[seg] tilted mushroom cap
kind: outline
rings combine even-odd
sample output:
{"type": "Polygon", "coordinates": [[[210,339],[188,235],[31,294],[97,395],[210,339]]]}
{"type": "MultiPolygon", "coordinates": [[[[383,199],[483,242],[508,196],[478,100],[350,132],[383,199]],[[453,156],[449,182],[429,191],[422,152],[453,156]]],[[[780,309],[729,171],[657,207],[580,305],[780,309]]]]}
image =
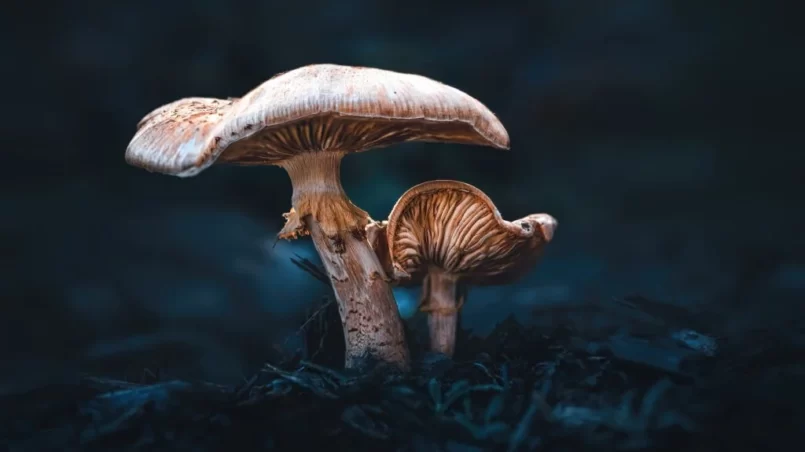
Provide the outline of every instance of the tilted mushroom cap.
{"type": "Polygon", "coordinates": [[[307,66],[277,75],[239,99],[225,100],[206,98],[183,99],[161,107],[144,118],[127,149],[126,158],[129,163],[152,171],[181,176],[193,176],[217,161],[247,165],[276,164],[303,152],[320,151],[357,152],[407,141],[437,141],[490,146],[507,150],[509,144],[508,134],[495,115],[477,100],[459,90],[422,76],[375,69],[324,64],[307,66]]]}
{"type": "Polygon", "coordinates": [[[551,240],[558,222],[549,214],[534,214],[512,222],[504,221],[493,203],[482,191],[466,183],[455,181],[432,181],[420,184],[410,189],[400,198],[394,207],[385,228],[392,273],[400,284],[419,283],[429,266],[436,266],[469,282],[480,285],[505,283],[515,280],[529,270],[542,253],[545,244],[551,240]]]}

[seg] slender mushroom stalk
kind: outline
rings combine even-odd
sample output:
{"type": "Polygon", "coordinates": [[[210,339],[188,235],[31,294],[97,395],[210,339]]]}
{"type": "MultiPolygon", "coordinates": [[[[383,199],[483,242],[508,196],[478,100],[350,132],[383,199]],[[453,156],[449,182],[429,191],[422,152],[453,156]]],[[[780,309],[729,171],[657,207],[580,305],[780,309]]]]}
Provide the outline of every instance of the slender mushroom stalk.
{"type": "Polygon", "coordinates": [[[464,302],[464,297],[459,288],[460,277],[445,271],[440,268],[431,266],[423,279],[422,297],[420,301],[420,310],[428,314],[429,337],[431,350],[442,353],[448,356],[453,356],[455,349],[455,341],[459,318],[459,312],[464,302]]]}
{"type": "Polygon", "coordinates": [[[385,262],[387,272],[401,285],[423,283],[420,310],[427,312],[432,350],[452,357],[455,347],[455,338],[459,312],[465,301],[464,285],[496,285],[510,283],[527,273],[539,259],[547,243],[552,240],[558,222],[549,214],[534,214],[512,222],[504,221],[492,201],[480,190],[466,183],[455,181],[431,181],[416,186],[407,191],[396,203],[387,222],[370,225],[367,230],[371,242],[377,253],[385,262]]]}
{"type": "Polygon", "coordinates": [[[143,119],[125,154],[129,163],[149,170],[183,177],[194,176],[216,162],[243,165],[275,165],[285,169],[293,185],[292,206],[279,237],[290,240],[309,233],[331,279],[343,325],[346,345],[345,367],[363,369],[379,364],[391,365],[402,370],[409,369],[410,362],[402,325],[387,275],[366,239],[366,228],[370,215],[350,202],[341,185],[340,166],[343,156],[407,141],[437,141],[490,146],[507,150],[509,141],[506,131],[494,115],[478,101],[461,91],[424,77],[368,68],[356,68],[333,65],[311,65],[275,76],[239,99],[224,100],[205,98],[183,99],[159,108],[143,119]]]}

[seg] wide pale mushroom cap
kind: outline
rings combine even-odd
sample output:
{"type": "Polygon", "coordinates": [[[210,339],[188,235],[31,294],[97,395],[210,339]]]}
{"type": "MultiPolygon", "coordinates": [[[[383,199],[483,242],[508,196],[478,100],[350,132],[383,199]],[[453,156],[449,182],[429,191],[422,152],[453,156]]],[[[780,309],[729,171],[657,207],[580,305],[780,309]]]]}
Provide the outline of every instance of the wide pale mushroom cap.
{"type": "Polygon", "coordinates": [[[490,146],[503,149],[509,148],[509,137],[504,127],[492,112],[476,99],[457,89],[422,76],[377,69],[323,64],[302,67],[273,77],[239,99],[190,98],[179,100],[156,109],[142,120],[126,151],[126,162],[153,171],[184,177],[196,175],[217,161],[247,165],[278,164],[301,153],[327,151],[350,153],[410,141],[435,141],[490,146]]]}
{"type": "Polygon", "coordinates": [[[388,259],[392,266],[390,272],[400,284],[419,283],[432,265],[467,282],[480,285],[508,283],[515,280],[531,269],[543,252],[545,244],[552,240],[558,222],[549,214],[535,214],[510,222],[504,220],[490,199],[480,190],[466,183],[455,181],[431,181],[413,187],[400,198],[394,207],[385,228],[388,259]]]}

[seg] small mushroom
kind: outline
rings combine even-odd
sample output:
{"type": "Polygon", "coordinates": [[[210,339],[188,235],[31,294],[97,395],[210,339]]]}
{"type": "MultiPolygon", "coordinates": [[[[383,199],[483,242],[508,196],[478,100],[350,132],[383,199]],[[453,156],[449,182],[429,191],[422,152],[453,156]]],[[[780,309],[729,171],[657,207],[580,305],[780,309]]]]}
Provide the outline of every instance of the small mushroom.
{"type": "Polygon", "coordinates": [[[420,310],[428,313],[431,350],[452,356],[455,346],[455,338],[459,312],[465,300],[466,285],[497,285],[513,282],[531,269],[543,252],[545,244],[552,240],[558,222],[552,216],[544,213],[530,215],[511,222],[503,220],[492,201],[480,190],[466,183],[455,181],[432,181],[420,184],[407,191],[396,203],[387,222],[370,224],[367,229],[370,240],[378,255],[398,285],[423,284],[420,310]]]}
{"type": "Polygon", "coordinates": [[[341,185],[340,164],[345,155],[409,141],[438,141],[508,148],[509,138],[502,124],[483,104],[463,92],[425,77],[370,68],[359,68],[334,65],[311,65],[275,76],[242,97],[229,99],[193,98],[179,100],[156,109],[142,120],[126,152],[127,163],[153,171],[183,177],[194,176],[216,162],[244,165],[275,165],[285,169],[293,184],[292,209],[285,216],[287,221],[279,236],[287,240],[310,234],[329,275],[338,301],[346,342],[345,367],[356,368],[385,363],[407,370],[410,362],[402,325],[387,277],[365,238],[365,226],[371,221],[367,213],[350,202],[341,185]]]}

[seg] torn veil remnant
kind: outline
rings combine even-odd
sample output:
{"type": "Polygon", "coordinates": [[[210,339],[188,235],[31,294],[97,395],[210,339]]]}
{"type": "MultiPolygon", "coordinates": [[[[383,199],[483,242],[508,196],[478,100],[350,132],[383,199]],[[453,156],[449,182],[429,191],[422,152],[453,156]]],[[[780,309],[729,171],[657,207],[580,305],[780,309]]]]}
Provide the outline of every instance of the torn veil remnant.
{"type": "Polygon", "coordinates": [[[533,214],[512,222],[504,221],[492,201],[480,190],[466,183],[455,181],[432,181],[420,184],[407,191],[396,203],[387,222],[370,224],[367,228],[369,238],[380,260],[384,262],[388,272],[400,286],[422,283],[421,310],[427,312],[432,350],[450,355],[454,352],[458,313],[463,304],[465,285],[495,285],[513,282],[531,269],[543,252],[545,244],[552,240],[558,222],[548,214],[533,214]]]}
{"type": "Polygon", "coordinates": [[[338,301],[345,335],[347,368],[364,367],[377,361],[408,369],[409,357],[401,322],[392,293],[381,266],[365,239],[365,226],[371,221],[367,213],[350,202],[340,183],[340,163],[345,155],[409,141],[437,141],[490,146],[506,150],[510,144],[507,132],[494,114],[478,101],[463,92],[425,77],[376,69],[326,65],[311,65],[277,75],[238,99],[191,98],[180,100],[156,109],[142,120],[126,152],[127,162],[148,170],[183,177],[194,176],[216,162],[244,165],[275,165],[286,169],[293,185],[292,208],[285,216],[287,221],[279,236],[288,239],[310,234],[330,277],[338,301]]]}

